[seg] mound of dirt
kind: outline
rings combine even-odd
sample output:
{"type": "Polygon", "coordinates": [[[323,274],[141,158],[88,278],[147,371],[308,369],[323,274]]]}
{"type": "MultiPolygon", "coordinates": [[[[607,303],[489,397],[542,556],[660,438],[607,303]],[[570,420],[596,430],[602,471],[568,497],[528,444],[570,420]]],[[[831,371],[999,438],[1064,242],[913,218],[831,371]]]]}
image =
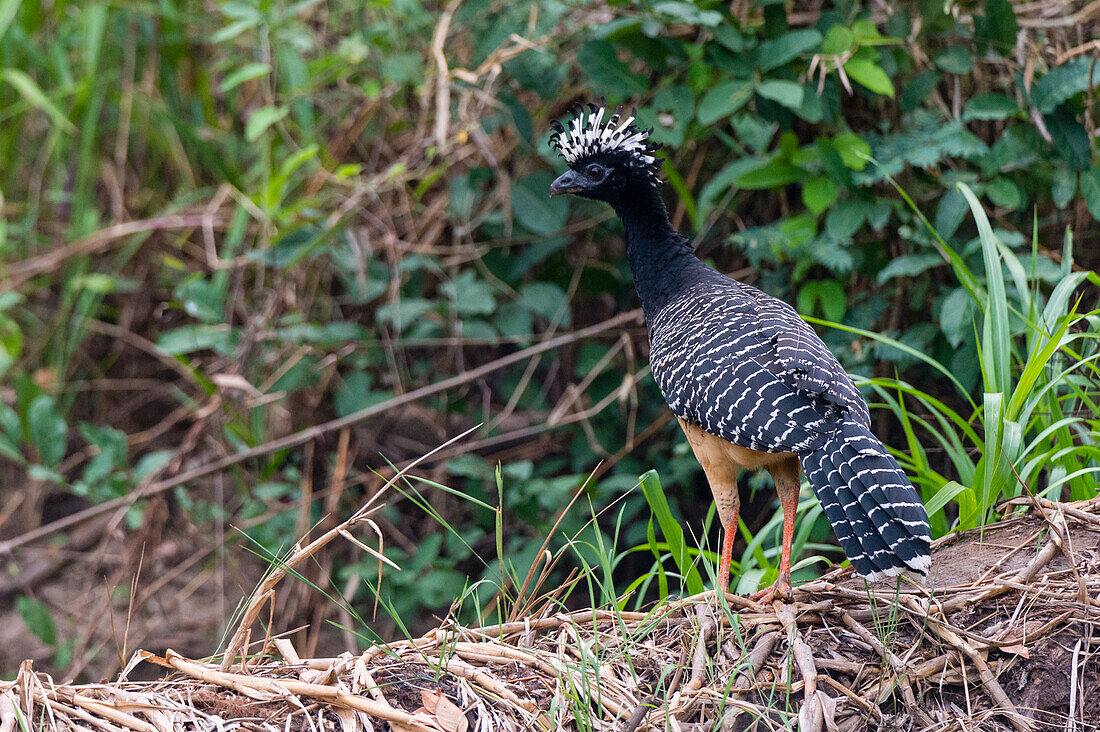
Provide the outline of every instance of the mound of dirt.
{"type": "Polygon", "coordinates": [[[657,606],[645,613],[606,609],[554,614],[552,601],[536,616],[497,626],[469,628],[447,623],[419,639],[377,646],[360,655],[301,660],[287,641],[264,639],[262,653],[248,655],[248,614],[230,657],[219,664],[193,661],[173,653],[138,657],[175,671],[167,681],[58,687],[25,664],[16,680],[0,688],[0,727],[17,718],[51,721],[51,728],[159,730],[266,729],[417,730],[421,732],[540,729],[647,730],[775,729],[797,727],[804,730],[1096,729],[1100,714],[1100,664],[1092,629],[1100,620],[1100,500],[1070,504],[1030,500],[1013,517],[985,529],[949,536],[935,545],[933,571],[924,583],[903,581],[900,587],[868,586],[845,568],[796,589],[791,602],[760,606],[738,596],[707,594],[657,606]]]}

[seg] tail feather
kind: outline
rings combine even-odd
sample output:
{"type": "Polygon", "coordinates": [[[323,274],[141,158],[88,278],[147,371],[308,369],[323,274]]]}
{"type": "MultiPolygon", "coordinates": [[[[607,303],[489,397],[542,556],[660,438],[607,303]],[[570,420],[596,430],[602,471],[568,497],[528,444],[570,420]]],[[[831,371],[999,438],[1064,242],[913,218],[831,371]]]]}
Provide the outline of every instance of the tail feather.
{"type": "MultiPolygon", "coordinates": [[[[842,548],[855,568],[863,575],[874,568],[863,555],[860,543],[841,505],[839,497],[835,493],[827,492],[819,495],[819,501],[827,518],[832,526],[835,534],[842,548]]],[[[804,469],[812,485],[821,478],[816,477],[824,472],[825,468],[821,465],[820,460],[821,453],[814,453],[806,456],[802,461],[804,469]]]]}
{"type": "Polygon", "coordinates": [[[905,567],[904,563],[898,563],[899,547],[912,539],[905,529],[883,507],[884,500],[882,487],[873,483],[869,487],[854,468],[848,453],[850,449],[845,445],[836,463],[842,479],[847,484],[842,491],[854,496],[853,506],[849,512],[859,514],[863,533],[863,548],[878,573],[889,576],[899,574],[905,567]]]}
{"type": "Polygon", "coordinates": [[[877,524],[871,519],[865,506],[861,501],[863,495],[859,485],[852,484],[850,476],[845,476],[844,463],[837,460],[830,474],[834,477],[831,483],[834,487],[840,500],[849,524],[851,525],[860,545],[860,550],[872,567],[867,576],[876,577],[882,574],[889,574],[893,566],[890,556],[890,546],[880,534],[877,524]]]}
{"type": "Polygon", "coordinates": [[[926,574],[930,566],[930,534],[927,515],[919,496],[895,460],[862,423],[847,419],[820,449],[800,455],[805,472],[845,552],[857,572],[873,580],[885,575],[896,575],[907,569],[926,574]]]}

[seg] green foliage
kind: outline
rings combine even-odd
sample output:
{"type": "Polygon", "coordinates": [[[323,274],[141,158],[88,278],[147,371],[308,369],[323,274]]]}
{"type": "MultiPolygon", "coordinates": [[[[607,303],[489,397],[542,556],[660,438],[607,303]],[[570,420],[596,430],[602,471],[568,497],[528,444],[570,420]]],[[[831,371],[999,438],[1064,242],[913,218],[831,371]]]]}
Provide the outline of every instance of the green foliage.
{"type": "Polygon", "coordinates": [[[56,625],[47,606],[40,600],[26,596],[20,596],[15,599],[16,607],[28,631],[54,652],[53,663],[60,667],[66,667],[71,662],[74,644],[72,640],[59,638],[56,625]]]}
{"type": "MultiPolygon", "coordinates": [[[[682,579],[685,589],[690,596],[700,593],[704,590],[702,579],[691,560],[683,530],[677,520],[673,518],[668,502],[656,471],[651,470],[640,477],[639,482],[651,511],[657,519],[665,539],[665,546],[670,553],[682,579]]],[[[651,540],[650,547],[658,561],[658,571],[662,590],[661,597],[667,597],[668,591],[663,566],[660,561],[659,545],[651,540]]],[[[649,533],[652,534],[652,524],[649,533]]]]}
{"type": "MultiPolygon", "coordinates": [[[[666,149],[670,207],[713,263],[796,305],[802,314],[838,323],[823,335],[850,372],[897,376],[865,380],[897,419],[885,432],[935,511],[936,533],[984,522],[998,499],[1024,490],[1087,497],[1096,463],[1096,221],[1100,220],[1100,168],[1095,155],[1096,70],[1085,53],[1056,66],[1041,52],[1027,78],[1009,72],[1015,48],[1072,47],[1059,32],[1022,21],[1030,9],[990,0],[953,14],[939,0],[887,9],[840,2],[788,17],[781,3],[748,4],[742,13],[712,1],[597,5],[464,2],[455,6],[443,47],[450,94],[441,95],[440,60],[431,47],[441,8],[415,0],[393,3],[247,2],[73,3],[0,2],[0,254],[15,283],[0,294],[0,452],[34,491],[67,493],[91,504],[123,496],[170,465],[204,463],[384,401],[634,306],[620,229],[603,208],[545,193],[561,162],[545,148],[548,120],[582,97],[634,104],[666,149]],[[108,226],[160,221],[121,237],[108,226]],[[1079,245],[1054,246],[1072,224],[1079,245]],[[83,241],[56,261],[39,258],[83,241]]],[[[518,592],[549,532],[552,556],[590,569],[592,596],[667,595],[673,570],[695,591],[715,537],[704,480],[645,371],[644,335],[634,330],[569,344],[358,427],[349,454],[337,455],[332,440],[268,453],[228,472],[223,505],[207,480],[180,487],[171,497],[204,534],[213,522],[234,521],[271,557],[333,508],[304,490],[347,463],[357,486],[387,459],[411,460],[454,432],[483,423],[468,454],[431,465],[440,481],[411,484],[384,516],[405,541],[388,541],[381,588],[391,631],[461,595],[474,615],[526,606],[518,592]],[[579,485],[590,512],[557,513],[579,485]],[[653,566],[657,585],[629,583],[653,566]],[[605,472],[591,485],[584,478],[603,460],[605,472]]],[[[781,514],[769,503],[743,526],[739,565],[743,590],[773,579],[781,514]]],[[[806,577],[830,546],[824,520],[807,497],[795,546],[806,577]]],[[[340,556],[334,575],[348,581],[378,570],[340,556]]],[[[362,498],[355,488],[339,511],[362,498]]]]}
{"type": "Polygon", "coordinates": [[[995,506],[1003,499],[1026,493],[1068,495],[1078,501],[1097,495],[1095,474],[1100,473],[1100,362],[1100,309],[1079,313],[1084,284],[1100,285],[1096,272],[1073,271],[1072,237],[1067,229],[1060,269],[1044,274],[1038,267],[1039,240],[1033,238],[1031,263],[1016,256],[993,230],[982,205],[967,185],[958,185],[977,223],[983,270],[973,273],[955,251],[949,257],[960,283],[957,310],[971,314],[969,318],[952,315],[970,327],[981,376],[981,401],[977,404],[959,382],[955,382],[970,409],[960,412],[925,391],[897,379],[876,379],[871,382],[902,423],[909,451],[898,455],[920,485],[939,534],[950,528],[946,517],[935,514],[953,500],[958,506],[957,527],[969,529],[993,519],[995,506]],[[927,437],[948,455],[960,482],[951,481],[931,466],[927,437]]]}

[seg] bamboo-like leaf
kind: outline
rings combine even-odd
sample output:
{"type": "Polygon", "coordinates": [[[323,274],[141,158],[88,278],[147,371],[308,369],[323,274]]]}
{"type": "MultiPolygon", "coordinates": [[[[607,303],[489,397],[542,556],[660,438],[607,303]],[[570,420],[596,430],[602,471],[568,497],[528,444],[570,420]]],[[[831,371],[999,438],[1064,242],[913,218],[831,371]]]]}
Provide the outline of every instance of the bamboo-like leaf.
{"type": "Polygon", "coordinates": [[[936,494],[931,500],[926,503],[926,510],[930,517],[942,510],[946,506],[948,502],[965,492],[972,494],[972,489],[955,481],[948,481],[936,494]]]}
{"type": "Polygon", "coordinates": [[[999,240],[993,232],[983,207],[969,187],[964,182],[956,184],[969,203],[979,232],[986,272],[986,288],[988,292],[988,305],[983,323],[983,335],[980,352],[987,392],[1009,393],[1009,381],[1011,377],[1011,334],[1007,300],[1001,263],[999,240]]]}
{"type": "Polygon", "coordinates": [[[703,581],[697,569],[690,560],[690,556],[685,543],[683,530],[673,517],[656,470],[650,470],[638,478],[646,499],[671,549],[672,556],[679,569],[687,591],[693,595],[704,591],[703,581]]]}

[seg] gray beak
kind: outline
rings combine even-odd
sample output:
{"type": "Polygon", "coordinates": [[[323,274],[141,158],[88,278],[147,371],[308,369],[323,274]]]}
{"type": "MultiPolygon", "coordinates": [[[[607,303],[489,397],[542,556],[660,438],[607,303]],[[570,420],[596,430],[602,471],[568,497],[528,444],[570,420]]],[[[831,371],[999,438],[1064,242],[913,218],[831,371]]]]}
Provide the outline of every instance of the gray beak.
{"type": "Polygon", "coordinates": [[[581,189],[577,184],[577,175],[574,171],[570,170],[561,175],[550,184],[549,193],[550,197],[569,193],[573,193],[581,189]]]}

